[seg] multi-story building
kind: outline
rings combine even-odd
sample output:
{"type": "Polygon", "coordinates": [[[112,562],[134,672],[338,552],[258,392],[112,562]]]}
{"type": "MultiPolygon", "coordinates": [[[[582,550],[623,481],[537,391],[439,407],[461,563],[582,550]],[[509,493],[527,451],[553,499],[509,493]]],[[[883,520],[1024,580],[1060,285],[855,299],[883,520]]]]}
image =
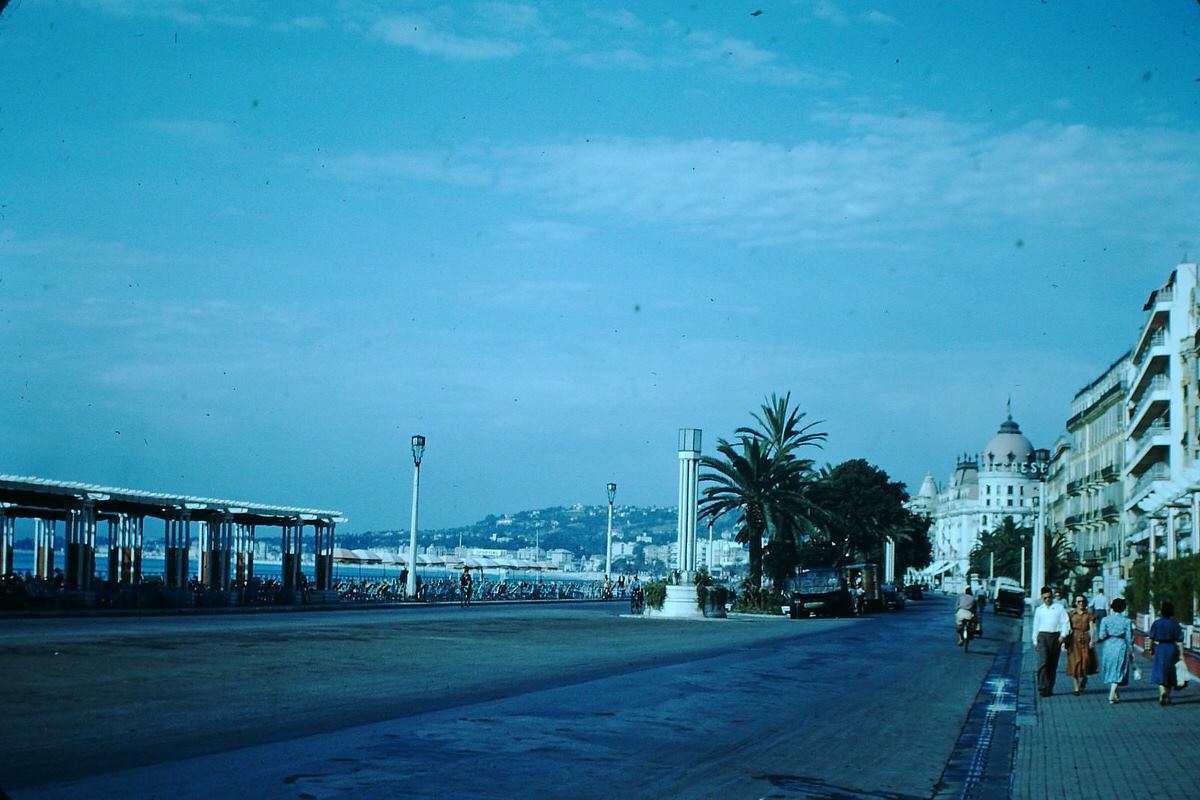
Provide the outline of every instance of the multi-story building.
{"type": "Polygon", "coordinates": [[[1032,526],[1037,512],[1036,500],[1038,476],[1034,470],[1035,450],[1010,414],[978,455],[960,457],[946,487],[938,491],[931,476],[926,476],[921,488],[907,507],[912,511],[932,518],[931,535],[934,562],[925,573],[932,578],[943,576],[942,587],[956,589],[964,584],[969,571],[969,557],[982,532],[993,530],[1010,517],[1018,527],[1032,526]]]}
{"type": "Polygon", "coordinates": [[[1197,284],[1197,263],[1179,264],[1162,286],[1152,291],[1144,307],[1148,316],[1133,350],[1126,397],[1125,485],[1124,520],[1127,534],[1123,568],[1144,554],[1153,566],[1156,559],[1173,558],[1200,550],[1196,520],[1200,515],[1200,379],[1198,351],[1200,340],[1200,301],[1197,284]]]}
{"type": "Polygon", "coordinates": [[[1124,585],[1119,563],[1123,549],[1121,518],[1124,506],[1124,473],[1126,429],[1126,400],[1132,352],[1127,352],[1109,366],[1104,372],[1075,395],[1071,405],[1072,414],[1066,425],[1068,438],[1064,474],[1066,484],[1048,487],[1049,503],[1062,509],[1062,515],[1055,514],[1050,530],[1064,530],[1083,566],[1104,571],[1101,578],[1106,593],[1115,596],[1124,585]]]}

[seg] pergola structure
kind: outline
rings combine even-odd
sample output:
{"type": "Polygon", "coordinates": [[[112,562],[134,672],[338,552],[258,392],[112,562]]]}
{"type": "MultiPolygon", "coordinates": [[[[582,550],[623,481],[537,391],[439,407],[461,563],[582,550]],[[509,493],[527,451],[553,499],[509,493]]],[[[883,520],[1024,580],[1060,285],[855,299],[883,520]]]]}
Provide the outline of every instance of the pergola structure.
{"type": "Polygon", "coordinates": [[[200,549],[199,580],[211,589],[228,590],[233,582],[242,585],[253,577],[253,556],[257,527],[273,525],[282,529],[282,577],[285,588],[300,585],[303,530],[308,525],[314,530],[315,589],[331,589],[335,525],[345,521],[340,511],[283,506],[172,494],[28,477],[0,475],[0,576],[12,571],[16,518],[34,520],[34,574],[42,579],[51,576],[55,567],[55,535],[59,521],[65,526],[65,589],[89,592],[94,575],[97,525],[108,524],[108,578],[115,582],[140,582],[145,518],[164,520],[166,588],[184,589],[191,575],[189,559],[194,523],[200,549]]]}

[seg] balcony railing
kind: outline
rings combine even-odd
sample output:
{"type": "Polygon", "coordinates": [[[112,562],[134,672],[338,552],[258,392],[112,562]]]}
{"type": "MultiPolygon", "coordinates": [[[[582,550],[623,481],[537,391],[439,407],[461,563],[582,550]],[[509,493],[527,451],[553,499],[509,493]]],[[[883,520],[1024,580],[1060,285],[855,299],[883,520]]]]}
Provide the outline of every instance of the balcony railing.
{"type": "Polygon", "coordinates": [[[1134,365],[1140,365],[1149,351],[1156,347],[1166,345],[1166,339],[1165,331],[1160,329],[1149,337],[1144,347],[1140,349],[1134,360],[1134,365]]]}
{"type": "Polygon", "coordinates": [[[1170,479],[1170,469],[1168,465],[1159,463],[1153,466],[1143,473],[1135,483],[1131,498],[1138,495],[1152,483],[1156,481],[1165,481],[1170,479]]]}

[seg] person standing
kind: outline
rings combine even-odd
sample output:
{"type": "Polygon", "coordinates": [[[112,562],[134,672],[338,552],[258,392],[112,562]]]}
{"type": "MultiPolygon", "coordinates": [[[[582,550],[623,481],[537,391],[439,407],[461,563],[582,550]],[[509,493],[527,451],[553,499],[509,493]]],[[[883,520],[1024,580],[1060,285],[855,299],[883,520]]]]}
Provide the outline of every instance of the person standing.
{"type": "Polygon", "coordinates": [[[1170,704],[1170,693],[1176,686],[1176,663],[1180,657],[1180,644],[1183,640],[1183,629],[1174,619],[1174,608],[1171,600],[1163,600],[1160,609],[1160,616],[1151,626],[1147,638],[1153,649],[1153,656],[1151,681],[1159,686],[1159,704],[1165,706],[1170,704]]]}
{"type": "Polygon", "coordinates": [[[1065,592],[1062,588],[1059,588],[1054,591],[1054,599],[1053,604],[1058,607],[1064,610],[1064,613],[1067,609],[1067,604],[1065,592]]]}
{"type": "Polygon", "coordinates": [[[1109,604],[1102,587],[1096,590],[1089,603],[1088,607],[1097,625],[1099,625],[1107,614],[1108,610],[1109,604]]]}
{"type": "Polygon", "coordinates": [[[1082,594],[1075,597],[1074,606],[1068,613],[1070,632],[1066,643],[1067,655],[1067,674],[1071,677],[1074,684],[1073,694],[1078,697],[1086,686],[1089,667],[1093,658],[1094,626],[1093,618],[1088,609],[1088,601],[1082,594]]]}
{"type": "Polygon", "coordinates": [[[468,567],[464,566],[463,571],[460,577],[460,605],[465,607],[470,606],[473,590],[473,580],[468,567]]]}
{"type": "Polygon", "coordinates": [[[1118,597],[1111,602],[1112,613],[1105,616],[1097,625],[1097,638],[1100,648],[1100,664],[1102,680],[1110,684],[1109,701],[1111,705],[1119,702],[1118,687],[1128,685],[1130,666],[1133,659],[1133,623],[1125,613],[1127,601],[1118,597]]]}
{"type": "Polygon", "coordinates": [[[1053,691],[1061,644],[1062,639],[1070,632],[1069,622],[1065,612],[1061,607],[1053,604],[1053,596],[1049,587],[1043,587],[1041,591],[1042,605],[1035,610],[1031,627],[1033,644],[1038,655],[1037,678],[1037,686],[1040,697],[1050,697],[1053,691]]]}

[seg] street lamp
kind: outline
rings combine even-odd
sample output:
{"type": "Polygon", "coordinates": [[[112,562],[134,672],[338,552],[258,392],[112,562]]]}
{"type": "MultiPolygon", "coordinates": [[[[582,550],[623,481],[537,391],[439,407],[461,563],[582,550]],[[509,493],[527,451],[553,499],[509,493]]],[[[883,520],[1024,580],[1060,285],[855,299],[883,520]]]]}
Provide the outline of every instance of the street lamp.
{"type": "Polygon", "coordinates": [[[1038,480],[1037,515],[1035,522],[1035,532],[1031,557],[1032,562],[1029,591],[1029,597],[1034,598],[1040,596],[1040,592],[1046,581],[1047,559],[1045,532],[1046,479],[1049,467],[1050,457],[1049,451],[1045,449],[1036,449],[1028,466],[1030,473],[1038,480]]]}
{"type": "Polygon", "coordinates": [[[406,585],[406,596],[415,599],[416,595],[416,569],[417,539],[419,485],[419,470],[425,447],[426,441],[425,437],[421,435],[414,435],[411,440],[411,447],[414,464],[411,519],[409,556],[409,568],[406,585]]]}
{"type": "Polygon", "coordinates": [[[614,482],[607,483],[608,511],[606,560],[605,571],[605,577],[611,576],[612,550],[612,534],[613,512],[613,505],[617,486],[614,482]]]}

